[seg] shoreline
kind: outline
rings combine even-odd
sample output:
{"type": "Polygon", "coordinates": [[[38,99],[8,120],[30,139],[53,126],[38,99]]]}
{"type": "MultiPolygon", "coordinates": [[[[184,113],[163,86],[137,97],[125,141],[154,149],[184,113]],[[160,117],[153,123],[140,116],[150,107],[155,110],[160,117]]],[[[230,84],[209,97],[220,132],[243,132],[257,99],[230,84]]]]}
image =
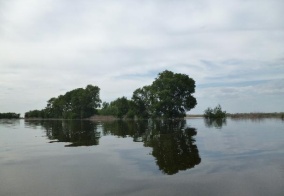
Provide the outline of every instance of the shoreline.
{"type": "MultiPolygon", "coordinates": [[[[130,119],[124,118],[120,119],[114,116],[109,115],[103,116],[105,115],[94,115],[90,117],[82,119],[74,119],[54,118],[26,118],[22,117],[18,118],[2,118],[0,119],[13,120],[18,120],[22,119],[27,120],[81,120],[100,121],[104,121],[123,120],[148,120],[146,119],[130,119]]],[[[280,113],[236,113],[232,114],[228,113],[227,116],[228,118],[235,119],[256,119],[273,118],[284,119],[284,113],[282,112],[278,112],[280,113]]],[[[205,117],[201,114],[189,114],[182,118],[183,119],[189,119],[198,118],[202,118],[205,117]]],[[[160,118],[156,120],[163,119],[161,118],[160,118]]],[[[177,119],[172,119],[175,120],[179,120],[177,119]]]]}

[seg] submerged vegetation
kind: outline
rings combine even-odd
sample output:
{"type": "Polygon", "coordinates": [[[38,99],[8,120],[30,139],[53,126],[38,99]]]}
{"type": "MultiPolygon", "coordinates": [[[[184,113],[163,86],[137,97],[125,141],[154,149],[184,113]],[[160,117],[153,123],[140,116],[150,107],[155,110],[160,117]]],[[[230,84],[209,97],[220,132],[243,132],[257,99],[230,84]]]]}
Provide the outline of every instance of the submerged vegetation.
{"type": "Polygon", "coordinates": [[[54,118],[77,119],[81,119],[90,117],[96,114],[103,115],[110,115],[121,119],[124,118],[137,118],[141,119],[156,118],[182,118],[186,116],[186,112],[195,107],[197,103],[196,99],[192,95],[195,91],[195,81],[187,75],[173,72],[166,70],[163,72],[158,74],[158,76],[151,85],[136,89],[133,93],[131,100],[129,100],[125,97],[118,98],[110,103],[105,102],[104,101],[100,110],[101,102],[99,95],[100,87],[89,85],[84,89],[80,88],[68,92],[64,95],[61,95],[56,98],[51,98],[48,102],[46,108],[42,110],[33,110],[25,113],[25,118],[54,118]]]}
{"type": "Polygon", "coordinates": [[[10,113],[0,113],[0,119],[19,119],[20,118],[20,114],[14,113],[8,112],[10,113]]]}

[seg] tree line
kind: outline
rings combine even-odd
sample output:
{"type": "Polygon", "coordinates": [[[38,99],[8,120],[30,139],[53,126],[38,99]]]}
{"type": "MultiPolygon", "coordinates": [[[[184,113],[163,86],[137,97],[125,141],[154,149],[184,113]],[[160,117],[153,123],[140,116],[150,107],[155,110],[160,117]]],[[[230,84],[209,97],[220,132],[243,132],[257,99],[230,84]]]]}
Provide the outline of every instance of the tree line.
{"type": "Polygon", "coordinates": [[[197,103],[196,99],[192,95],[195,91],[195,81],[186,74],[175,73],[166,70],[158,74],[158,76],[151,85],[136,89],[133,94],[130,100],[123,96],[111,102],[103,102],[101,107],[101,100],[99,96],[100,87],[89,85],[84,89],[82,88],[76,89],[66,93],[65,95],[61,95],[56,98],[52,98],[48,101],[45,109],[41,110],[35,110],[25,113],[25,118],[54,118],[77,119],[87,118],[95,114],[102,115],[111,115],[120,118],[137,118],[141,119],[156,118],[182,118],[186,116],[186,112],[195,107],[197,103]]]}
{"type": "Polygon", "coordinates": [[[81,88],[78,88],[68,92],[66,94],[51,98],[47,101],[47,105],[44,109],[40,110],[33,110],[25,113],[25,118],[53,118],[76,119],[81,119],[89,117],[97,113],[97,109],[100,105],[101,101],[99,95],[100,88],[92,85],[88,85],[85,89],[81,88]]]}
{"type": "Polygon", "coordinates": [[[143,119],[154,118],[182,118],[186,116],[186,112],[195,107],[197,103],[196,99],[192,95],[195,91],[195,81],[187,75],[183,74],[175,73],[167,70],[163,72],[158,74],[158,76],[151,85],[145,86],[141,88],[136,89],[133,93],[132,97],[129,101],[126,97],[119,98],[109,103],[104,102],[102,108],[99,113],[103,115],[113,115],[119,118],[127,117],[130,118],[134,118],[135,117],[143,119]]]}
{"type": "Polygon", "coordinates": [[[19,119],[20,118],[20,114],[10,112],[8,113],[0,113],[0,119],[19,119]]]}

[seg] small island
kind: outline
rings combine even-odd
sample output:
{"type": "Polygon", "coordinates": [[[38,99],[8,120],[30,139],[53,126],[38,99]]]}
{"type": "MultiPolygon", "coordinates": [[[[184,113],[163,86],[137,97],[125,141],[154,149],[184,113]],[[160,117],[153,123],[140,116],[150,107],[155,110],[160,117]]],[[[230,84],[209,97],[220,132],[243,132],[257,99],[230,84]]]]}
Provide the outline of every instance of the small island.
{"type": "Polygon", "coordinates": [[[221,106],[220,104],[218,105],[213,109],[209,107],[204,111],[204,117],[208,119],[225,119],[227,116],[226,111],[223,111],[221,106]]]}
{"type": "Polygon", "coordinates": [[[25,118],[44,118],[49,119],[53,118],[62,119],[85,119],[90,118],[95,115],[106,116],[113,116],[119,119],[123,119],[127,118],[132,119],[141,119],[156,118],[171,119],[184,118],[187,112],[194,108],[197,104],[196,98],[192,95],[195,91],[195,81],[186,74],[176,73],[166,70],[161,73],[159,73],[157,78],[151,84],[135,90],[130,100],[123,96],[109,103],[101,101],[99,94],[100,90],[99,86],[88,85],[85,89],[81,88],[75,89],[68,92],[63,95],[49,99],[45,108],[41,110],[33,110],[25,113],[25,118]]]}

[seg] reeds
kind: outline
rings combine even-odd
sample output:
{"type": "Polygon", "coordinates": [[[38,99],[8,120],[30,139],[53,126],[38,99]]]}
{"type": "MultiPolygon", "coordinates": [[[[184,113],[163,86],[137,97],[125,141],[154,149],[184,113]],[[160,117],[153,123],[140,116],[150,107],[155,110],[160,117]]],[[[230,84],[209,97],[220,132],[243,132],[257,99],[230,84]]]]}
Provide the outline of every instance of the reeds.
{"type": "Polygon", "coordinates": [[[236,113],[234,114],[227,114],[227,116],[235,119],[239,118],[240,119],[251,119],[268,118],[280,118],[284,119],[284,113],[236,113]]]}

